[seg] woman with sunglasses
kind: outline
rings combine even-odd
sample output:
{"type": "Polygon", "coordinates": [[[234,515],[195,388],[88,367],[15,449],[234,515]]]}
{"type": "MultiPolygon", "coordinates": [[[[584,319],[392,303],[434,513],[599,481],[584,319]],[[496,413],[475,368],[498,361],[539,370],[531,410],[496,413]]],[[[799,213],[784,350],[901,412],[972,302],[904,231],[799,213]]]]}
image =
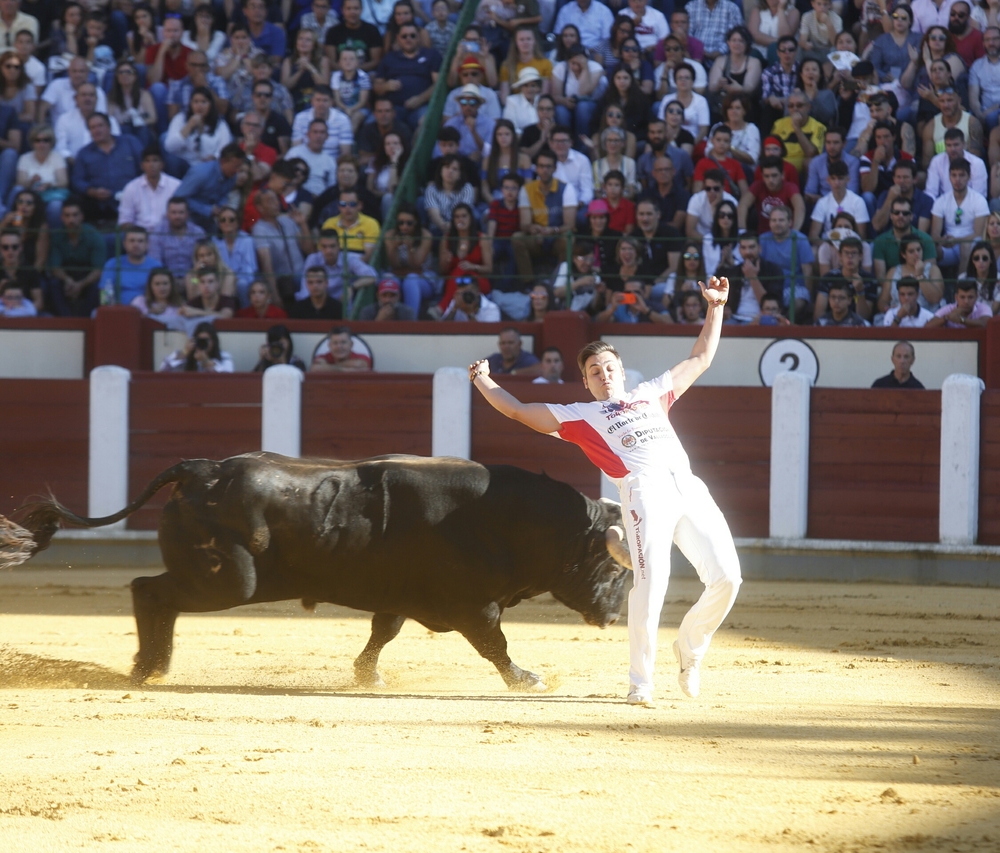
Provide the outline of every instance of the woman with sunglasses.
{"type": "Polygon", "coordinates": [[[402,301],[418,316],[422,302],[434,295],[439,281],[431,270],[433,238],[430,230],[421,226],[416,209],[412,204],[403,201],[398,208],[394,227],[386,230],[384,242],[389,270],[400,281],[402,301]]]}
{"type": "Polygon", "coordinates": [[[915,83],[921,51],[921,33],[911,31],[913,20],[913,12],[908,4],[902,3],[892,8],[889,17],[890,29],[875,39],[868,57],[875,69],[879,83],[888,84],[898,81],[900,89],[906,91],[911,89],[915,83]]]}
{"type": "Polygon", "coordinates": [[[38,193],[44,205],[45,216],[51,228],[61,227],[61,204],[69,196],[68,169],[66,161],[54,148],[55,137],[53,129],[47,125],[40,125],[33,128],[29,135],[30,151],[20,156],[17,162],[16,179],[17,186],[38,193]]]}
{"type": "Polygon", "coordinates": [[[453,302],[457,288],[476,281],[481,294],[490,294],[491,286],[487,277],[492,271],[492,242],[478,229],[472,207],[465,203],[459,203],[452,212],[449,227],[439,246],[438,268],[445,278],[443,294],[437,307],[443,315],[453,302]]]}
{"type": "Polygon", "coordinates": [[[975,280],[977,284],[978,300],[990,306],[995,316],[1000,305],[1000,290],[997,286],[997,262],[992,248],[988,243],[980,241],[973,245],[966,271],[958,275],[958,280],[975,280]]]}
{"type": "Polygon", "coordinates": [[[675,314],[675,307],[680,304],[681,295],[686,292],[699,292],[698,282],[707,280],[703,253],[701,244],[689,240],[685,245],[678,271],[669,274],[662,289],[663,294],[662,299],[663,310],[675,314]]]}
{"type": "Polygon", "coordinates": [[[393,11],[385,27],[385,33],[383,43],[383,56],[399,48],[397,41],[400,29],[406,25],[412,25],[416,27],[418,32],[418,47],[423,48],[432,48],[431,37],[416,18],[413,5],[407,0],[397,0],[393,7],[393,11]]]}
{"type": "MultiPolygon", "coordinates": [[[[45,270],[48,259],[50,244],[50,232],[46,217],[46,209],[39,195],[31,190],[20,190],[15,197],[13,207],[0,220],[0,230],[14,228],[20,231],[22,241],[21,248],[22,263],[41,272],[45,270]]],[[[58,227],[63,227],[60,219],[58,227]]]]}
{"type": "Polygon", "coordinates": [[[608,107],[615,106],[622,111],[624,118],[624,127],[638,138],[645,138],[649,117],[649,100],[633,77],[630,69],[619,67],[612,72],[610,84],[599,102],[596,114],[603,117],[608,107]]]}
{"type": "Polygon", "coordinates": [[[240,228],[241,217],[238,211],[232,207],[225,206],[220,208],[216,218],[218,233],[213,239],[219,258],[235,275],[236,296],[240,305],[245,306],[249,303],[249,287],[256,277],[260,268],[260,259],[263,249],[258,249],[252,237],[240,228]]]}
{"type": "MultiPolygon", "coordinates": [[[[965,64],[957,53],[954,42],[950,33],[945,27],[936,25],[929,28],[924,34],[920,48],[919,67],[916,76],[916,84],[918,88],[928,87],[930,83],[929,70],[932,62],[936,60],[944,60],[948,65],[953,80],[958,83],[966,71],[965,64]]],[[[961,92],[963,103],[967,103],[967,95],[961,92]]]]}
{"type": "Polygon", "coordinates": [[[165,151],[190,165],[217,159],[219,152],[233,140],[227,123],[218,114],[213,94],[209,88],[199,86],[192,90],[187,110],[178,113],[170,122],[164,143],[165,151]]]}
{"type": "Polygon", "coordinates": [[[743,264],[738,249],[738,232],[736,216],[736,205],[728,201],[721,201],[717,207],[713,219],[711,232],[704,237],[702,247],[702,259],[706,276],[714,276],[719,267],[728,267],[743,264]]]}
{"type": "Polygon", "coordinates": [[[635,24],[633,19],[622,13],[618,12],[611,28],[609,40],[601,46],[599,58],[609,74],[623,62],[621,48],[626,39],[635,39],[635,24]]]}
{"type": "Polygon", "coordinates": [[[30,123],[35,121],[37,102],[37,93],[24,68],[22,61],[16,52],[9,50],[0,54],[0,80],[2,87],[0,94],[0,105],[14,110],[21,122],[30,123]]]}
{"type": "Polygon", "coordinates": [[[580,137],[582,143],[589,152],[591,159],[596,161],[608,155],[608,150],[602,142],[604,131],[609,128],[622,129],[625,133],[625,145],[624,152],[625,156],[634,159],[637,145],[636,135],[624,127],[624,112],[620,107],[612,105],[605,108],[603,112],[596,132],[590,137],[584,136],[580,137]]]}
{"type": "Polygon", "coordinates": [[[669,94],[676,91],[675,71],[680,65],[687,63],[694,73],[693,91],[704,96],[708,85],[708,75],[703,65],[686,57],[683,47],[678,39],[673,36],[668,36],[664,41],[665,62],[656,68],[654,77],[655,91],[655,100],[660,101],[669,94]]]}
{"type": "Polygon", "coordinates": [[[667,145],[673,145],[686,151],[690,155],[694,152],[694,136],[684,127],[684,110],[683,105],[677,102],[672,102],[665,107],[663,114],[663,120],[665,124],[665,137],[667,145]]]}
{"type": "Polygon", "coordinates": [[[108,115],[117,120],[123,132],[136,136],[144,146],[153,141],[155,135],[157,120],[157,114],[153,98],[149,91],[141,86],[136,66],[130,60],[120,60],[115,68],[113,81],[108,97],[108,115]]]}
{"type": "Polygon", "coordinates": [[[654,93],[655,67],[645,57],[638,42],[635,38],[629,37],[622,42],[620,50],[622,58],[621,67],[628,68],[644,94],[649,97],[654,93]]]}
{"type": "Polygon", "coordinates": [[[747,23],[754,45],[767,49],[782,36],[793,36],[797,34],[801,15],[792,0],[758,0],[757,5],[750,10],[747,23]]]}

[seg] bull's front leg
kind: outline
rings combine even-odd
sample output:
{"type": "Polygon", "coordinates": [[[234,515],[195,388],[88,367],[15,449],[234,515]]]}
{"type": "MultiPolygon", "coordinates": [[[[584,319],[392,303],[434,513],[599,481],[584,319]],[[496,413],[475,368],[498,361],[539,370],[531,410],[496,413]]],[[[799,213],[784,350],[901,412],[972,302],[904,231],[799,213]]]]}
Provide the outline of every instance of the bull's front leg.
{"type": "Polygon", "coordinates": [[[356,681],[361,686],[372,688],[384,688],[386,684],[377,670],[378,658],[384,646],[397,636],[404,622],[406,617],[385,613],[375,613],[372,618],[372,631],[368,642],[365,648],[355,661],[354,666],[356,681]]]}
{"type": "Polygon", "coordinates": [[[493,602],[477,615],[477,619],[469,625],[459,628],[462,634],[481,655],[495,666],[511,691],[546,691],[548,687],[537,674],[522,669],[513,663],[507,652],[507,641],[500,624],[501,608],[493,602]]]}

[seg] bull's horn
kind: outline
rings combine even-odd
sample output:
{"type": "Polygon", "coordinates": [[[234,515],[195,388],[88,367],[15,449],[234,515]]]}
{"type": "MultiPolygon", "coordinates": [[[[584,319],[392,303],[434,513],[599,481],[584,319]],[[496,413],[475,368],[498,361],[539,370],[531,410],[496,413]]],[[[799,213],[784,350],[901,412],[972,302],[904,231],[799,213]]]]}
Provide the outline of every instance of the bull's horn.
{"type": "Polygon", "coordinates": [[[606,532],[606,545],[609,553],[616,562],[625,567],[631,570],[632,566],[631,557],[627,544],[624,543],[625,534],[622,528],[616,525],[611,525],[606,532]]]}

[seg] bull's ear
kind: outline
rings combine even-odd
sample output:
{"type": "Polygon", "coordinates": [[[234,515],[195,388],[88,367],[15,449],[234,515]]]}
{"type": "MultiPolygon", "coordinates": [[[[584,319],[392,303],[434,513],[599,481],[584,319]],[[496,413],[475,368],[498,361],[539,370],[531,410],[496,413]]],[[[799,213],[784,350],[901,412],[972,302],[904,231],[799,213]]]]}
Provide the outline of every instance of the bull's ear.
{"type": "Polygon", "coordinates": [[[611,557],[619,564],[630,570],[632,569],[631,556],[627,545],[624,541],[625,535],[623,529],[615,524],[606,529],[605,538],[607,549],[611,557]]]}

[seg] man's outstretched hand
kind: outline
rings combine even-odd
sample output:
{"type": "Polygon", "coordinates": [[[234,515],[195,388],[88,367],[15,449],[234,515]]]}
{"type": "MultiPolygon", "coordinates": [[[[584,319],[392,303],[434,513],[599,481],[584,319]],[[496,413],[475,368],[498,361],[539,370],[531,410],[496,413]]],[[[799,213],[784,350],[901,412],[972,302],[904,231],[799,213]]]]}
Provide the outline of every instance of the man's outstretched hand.
{"type": "Polygon", "coordinates": [[[490,372],[489,364],[486,359],[481,359],[470,365],[468,369],[470,382],[474,382],[477,376],[478,375],[489,376],[490,372]]]}
{"type": "Polygon", "coordinates": [[[725,277],[720,278],[714,276],[710,277],[707,285],[699,280],[699,286],[705,299],[711,304],[724,305],[728,299],[729,291],[729,280],[725,277]]]}

